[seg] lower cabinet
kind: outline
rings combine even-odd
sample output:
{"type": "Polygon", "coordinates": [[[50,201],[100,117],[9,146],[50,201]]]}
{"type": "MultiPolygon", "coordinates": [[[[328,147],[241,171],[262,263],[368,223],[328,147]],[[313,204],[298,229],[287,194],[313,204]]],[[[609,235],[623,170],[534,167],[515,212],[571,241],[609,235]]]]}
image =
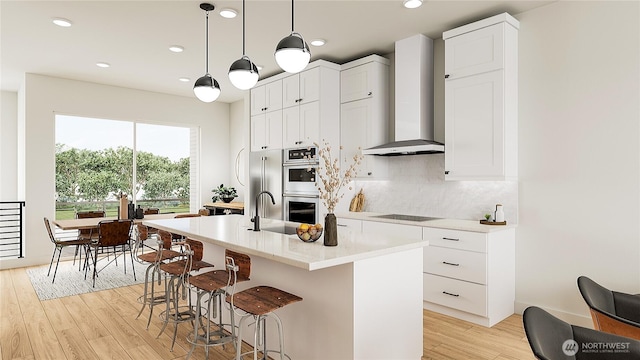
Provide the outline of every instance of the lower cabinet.
{"type": "Polygon", "coordinates": [[[429,240],[429,246],[424,247],[424,257],[423,292],[424,308],[485,326],[492,326],[514,313],[515,287],[515,229],[508,229],[486,233],[430,228],[423,228],[423,240],[429,240]]]}

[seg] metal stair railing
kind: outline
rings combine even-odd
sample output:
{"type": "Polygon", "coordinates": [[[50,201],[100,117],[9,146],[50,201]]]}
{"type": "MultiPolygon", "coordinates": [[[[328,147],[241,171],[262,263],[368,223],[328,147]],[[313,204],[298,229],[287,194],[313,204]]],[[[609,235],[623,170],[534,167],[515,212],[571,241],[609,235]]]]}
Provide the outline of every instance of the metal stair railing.
{"type": "Polygon", "coordinates": [[[23,209],[25,206],[25,201],[0,201],[0,259],[16,257],[19,258],[23,258],[23,218],[24,220],[23,209]]]}

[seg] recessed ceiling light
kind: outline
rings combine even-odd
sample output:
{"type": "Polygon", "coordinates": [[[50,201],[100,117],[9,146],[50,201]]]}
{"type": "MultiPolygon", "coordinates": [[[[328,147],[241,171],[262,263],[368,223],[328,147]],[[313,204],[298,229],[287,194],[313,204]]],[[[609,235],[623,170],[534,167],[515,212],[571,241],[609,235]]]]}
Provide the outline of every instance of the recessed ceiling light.
{"type": "Polygon", "coordinates": [[[185,77],[181,77],[180,79],[179,77],[179,81],[184,82],[189,82],[190,80],[190,78],[185,77]]]}
{"type": "Polygon", "coordinates": [[[183,52],[184,51],[184,47],[177,45],[171,45],[169,48],[170,51],[177,53],[183,52]]]}
{"type": "Polygon", "coordinates": [[[96,64],[97,66],[102,68],[106,68],[110,67],[110,64],[105,62],[97,62],[96,64]]]}
{"type": "Polygon", "coordinates": [[[313,39],[315,40],[311,40],[310,44],[314,46],[321,46],[325,45],[326,41],[323,39],[313,39]]]}
{"type": "Polygon", "coordinates": [[[51,21],[53,21],[53,23],[61,27],[69,27],[73,24],[72,23],[70,20],[62,18],[55,18],[51,21]]]}
{"type": "Polygon", "coordinates": [[[420,7],[422,5],[423,1],[421,0],[404,0],[404,7],[407,8],[411,9],[420,7]]]}
{"type": "Polygon", "coordinates": [[[220,16],[224,17],[229,19],[234,18],[237,16],[237,11],[233,9],[229,8],[225,8],[225,9],[220,10],[220,16]]]}

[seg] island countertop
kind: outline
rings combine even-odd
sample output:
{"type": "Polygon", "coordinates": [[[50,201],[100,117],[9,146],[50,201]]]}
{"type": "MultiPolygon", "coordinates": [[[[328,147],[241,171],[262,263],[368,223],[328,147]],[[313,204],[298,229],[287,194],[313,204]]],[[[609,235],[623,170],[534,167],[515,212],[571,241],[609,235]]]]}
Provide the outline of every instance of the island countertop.
{"type": "Polygon", "coordinates": [[[144,220],[143,225],[179,234],[193,239],[211,243],[232,250],[268,259],[311,271],[336,266],[422,247],[428,245],[428,241],[404,238],[401,234],[391,237],[373,234],[364,234],[338,228],[338,246],[328,247],[323,245],[323,237],[312,243],[306,243],[300,240],[295,234],[287,235],[263,230],[267,228],[296,224],[275,220],[261,219],[261,225],[262,231],[257,232],[251,231],[253,224],[247,223],[246,218],[240,215],[225,215],[158,220],[144,220]]]}

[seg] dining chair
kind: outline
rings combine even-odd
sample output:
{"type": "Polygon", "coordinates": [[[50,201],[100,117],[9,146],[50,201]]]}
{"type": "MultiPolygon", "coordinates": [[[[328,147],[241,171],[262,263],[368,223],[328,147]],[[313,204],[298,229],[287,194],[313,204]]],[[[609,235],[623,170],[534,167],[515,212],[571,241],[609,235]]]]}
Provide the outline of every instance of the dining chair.
{"type": "Polygon", "coordinates": [[[539,307],[532,306],[525,309],[523,316],[523,323],[526,336],[534,356],[538,359],[546,360],[569,359],[581,360],[586,359],[640,359],[640,341],[633,339],[596,330],[569,324],[555,317],[539,307]],[[599,349],[593,346],[599,343],[612,344],[619,344],[622,348],[618,348],[619,353],[608,353],[614,349],[599,349]]]}
{"type": "MultiPolygon", "coordinates": [[[[61,251],[62,253],[63,248],[70,246],[76,246],[76,256],[78,253],[78,249],[80,249],[79,253],[80,255],[79,263],[82,263],[82,250],[86,251],[85,252],[85,258],[89,256],[87,247],[91,243],[91,239],[75,238],[71,238],[65,239],[60,237],[56,237],[52,231],[49,219],[46,217],[44,217],[44,223],[51,241],[55,245],[51,260],[50,265],[47,275],[49,277],[56,251],[58,254],[56,262],[56,269],[55,267],[52,283],[54,283],[60,259],[61,251]]],[[[75,261],[75,254],[74,256],[74,263],[75,261]]]]}
{"type": "Polygon", "coordinates": [[[577,280],[577,285],[582,296],[589,308],[593,323],[595,329],[610,333],[633,338],[640,341],[640,295],[628,294],[610,290],[602,286],[586,276],[580,276],[577,280]]]}
{"type": "MultiPolygon", "coordinates": [[[[99,210],[95,210],[93,211],[80,211],[76,212],[76,219],[106,217],[105,211],[99,210]]],[[[98,238],[98,234],[92,229],[80,229],[78,235],[79,238],[88,238],[94,240],[98,238]]]]}
{"type": "Polygon", "coordinates": [[[110,249],[114,254],[114,259],[111,259],[102,269],[113,262],[117,262],[118,253],[121,252],[124,260],[123,264],[125,275],[126,273],[126,250],[130,252],[132,269],[135,282],[136,278],[135,269],[133,261],[133,253],[130,240],[130,235],[133,221],[129,219],[120,219],[116,220],[104,220],[99,222],[98,227],[98,238],[96,242],[91,242],[89,246],[92,250],[93,260],[93,285],[95,288],[95,279],[101,270],[97,270],[98,260],[98,250],[101,249],[108,253],[110,249]]]}
{"type": "Polygon", "coordinates": [[[144,215],[159,214],[159,208],[145,208],[143,212],[144,215]]]}

